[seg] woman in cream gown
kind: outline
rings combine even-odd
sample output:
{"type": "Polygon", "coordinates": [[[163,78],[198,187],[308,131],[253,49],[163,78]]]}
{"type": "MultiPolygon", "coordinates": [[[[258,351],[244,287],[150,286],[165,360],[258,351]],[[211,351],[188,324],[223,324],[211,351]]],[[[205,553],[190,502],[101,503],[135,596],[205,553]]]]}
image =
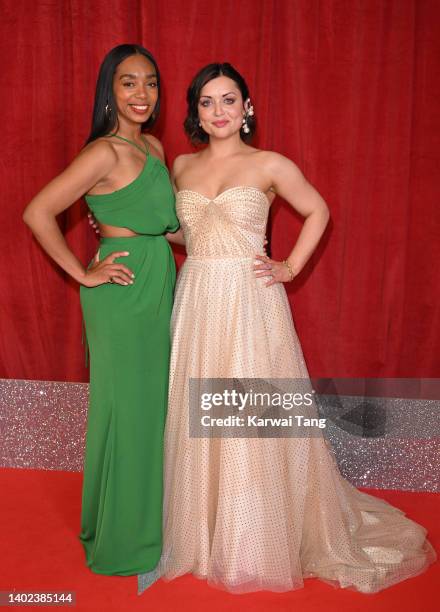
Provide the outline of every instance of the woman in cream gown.
{"type": "Polygon", "coordinates": [[[302,587],[304,577],[317,577],[336,586],[372,593],[422,572],[436,558],[425,529],[386,502],[357,490],[341,476],[331,449],[324,437],[232,438],[198,438],[189,436],[189,378],[308,378],[308,374],[283,285],[301,271],[319,241],[328,220],[328,209],[320,196],[291,161],[278,154],[254,149],[244,142],[254,129],[253,111],[244,79],[228,64],[212,64],[199,71],[188,90],[188,115],[184,127],[193,141],[208,142],[208,146],[195,154],[178,157],[173,168],[177,190],[176,209],[185,237],[188,256],[178,277],[173,311],[169,401],[165,438],[164,547],[157,574],[139,576],[139,593],[159,575],[169,580],[189,572],[211,584],[237,593],[260,590],[285,591],[302,587]],[[306,218],[303,229],[287,262],[276,262],[262,255],[265,227],[274,190],[306,218]]]}

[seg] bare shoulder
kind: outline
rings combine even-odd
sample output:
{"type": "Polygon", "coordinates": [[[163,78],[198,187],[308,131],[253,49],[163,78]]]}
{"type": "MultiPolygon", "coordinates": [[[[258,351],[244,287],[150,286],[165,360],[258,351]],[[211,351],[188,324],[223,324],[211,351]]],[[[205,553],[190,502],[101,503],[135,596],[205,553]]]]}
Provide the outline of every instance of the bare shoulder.
{"type": "Polygon", "coordinates": [[[183,171],[198,157],[198,153],[191,153],[189,154],[184,154],[178,155],[175,159],[173,163],[173,175],[175,176],[179,174],[183,171]]]}
{"type": "Polygon", "coordinates": [[[160,140],[156,137],[151,134],[147,133],[144,133],[143,136],[146,139],[150,146],[153,150],[152,152],[164,162],[165,158],[164,148],[160,140]]]}
{"type": "Polygon", "coordinates": [[[257,152],[259,161],[262,165],[270,171],[274,171],[277,172],[281,171],[300,172],[300,170],[296,164],[292,160],[281,154],[273,151],[260,150],[257,152]]]}
{"type": "Polygon", "coordinates": [[[109,171],[118,161],[118,157],[113,145],[109,140],[104,137],[91,142],[86,145],[79,154],[77,159],[81,159],[81,161],[85,161],[88,163],[107,167],[109,171]]]}

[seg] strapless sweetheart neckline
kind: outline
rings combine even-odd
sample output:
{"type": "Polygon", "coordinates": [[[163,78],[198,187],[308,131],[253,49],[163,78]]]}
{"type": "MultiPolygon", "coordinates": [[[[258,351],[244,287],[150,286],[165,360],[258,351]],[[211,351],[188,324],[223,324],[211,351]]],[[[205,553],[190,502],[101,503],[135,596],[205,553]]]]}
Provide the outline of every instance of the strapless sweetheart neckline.
{"type": "MultiPolygon", "coordinates": [[[[172,345],[165,438],[163,534],[162,558],[156,570],[145,575],[145,585],[154,577],[163,575],[167,581],[190,572],[207,579],[212,585],[236,592],[259,590],[285,591],[302,587],[304,578],[312,576],[364,592],[373,592],[422,572],[436,556],[425,536],[426,530],[381,500],[357,491],[342,477],[321,429],[309,436],[264,438],[248,424],[248,436],[230,437],[225,426],[220,434],[203,425],[192,396],[210,390],[201,381],[218,378],[240,380],[302,379],[309,390],[308,373],[282,282],[266,288],[264,278],[255,278],[253,267],[256,252],[261,254],[269,209],[268,198],[259,188],[248,185],[234,185],[211,198],[195,190],[183,189],[177,192],[177,208],[188,256],[178,274],[171,324],[172,345]],[[187,381],[196,379],[191,392],[187,381]]],[[[319,416],[315,402],[307,408],[307,416],[319,416]]],[[[254,404],[252,414],[265,415],[265,409],[254,404]]]]}
{"type": "Polygon", "coordinates": [[[236,190],[240,190],[247,189],[258,192],[260,194],[265,198],[265,200],[269,207],[271,204],[265,192],[260,189],[256,187],[243,185],[234,186],[226,189],[219,193],[215,198],[211,198],[195,190],[187,189],[178,190],[177,195],[184,193],[190,193],[198,195],[204,199],[210,202],[214,202],[222,196],[229,192],[236,190]]]}

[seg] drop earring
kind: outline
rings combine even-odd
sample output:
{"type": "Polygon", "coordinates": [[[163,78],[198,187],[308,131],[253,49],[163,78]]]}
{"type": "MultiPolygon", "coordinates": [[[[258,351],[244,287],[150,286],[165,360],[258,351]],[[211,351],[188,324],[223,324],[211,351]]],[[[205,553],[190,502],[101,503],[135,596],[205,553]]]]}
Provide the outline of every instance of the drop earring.
{"type": "Polygon", "coordinates": [[[249,117],[254,116],[254,110],[252,105],[250,102],[250,98],[248,98],[245,103],[246,105],[247,103],[247,108],[246,108],[242,123],[242,129],[245,134],[246,134],[250,133],[250,129],[248,124],[247,121],[249,117]]]}

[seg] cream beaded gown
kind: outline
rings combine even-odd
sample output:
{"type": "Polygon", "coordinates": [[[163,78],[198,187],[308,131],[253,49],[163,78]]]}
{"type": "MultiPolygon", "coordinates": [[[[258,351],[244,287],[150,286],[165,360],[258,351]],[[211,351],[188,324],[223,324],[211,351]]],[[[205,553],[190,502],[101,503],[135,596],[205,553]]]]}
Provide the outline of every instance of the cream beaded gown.
{"type": "Polygon", "coordinates": [[[303,578],[315,576],[336,585],[371,593],[420,573],[435,559],[435,553],[426,538],[426,530],[386,502],[359,491],[342,478],[329,445],[322,436],[311,438],[189,438],[188,378],[303,378],[308,376],[283,284],[265,287],[267,279],[254,277],[254,254],[262,251],[269,206],[265,193],[253,187],[236,187],[225,191],[212,200],[196,192],[184,190],[177,194],[176,209],[185,237],[188,255],[178,277],[172,320],[172,347],[169,399],[165,439],[164,547],[158,573],[168,580],[189,572],[215,585],[234,592],[262,590],[284,591],[303,587],[303,578]]]}

